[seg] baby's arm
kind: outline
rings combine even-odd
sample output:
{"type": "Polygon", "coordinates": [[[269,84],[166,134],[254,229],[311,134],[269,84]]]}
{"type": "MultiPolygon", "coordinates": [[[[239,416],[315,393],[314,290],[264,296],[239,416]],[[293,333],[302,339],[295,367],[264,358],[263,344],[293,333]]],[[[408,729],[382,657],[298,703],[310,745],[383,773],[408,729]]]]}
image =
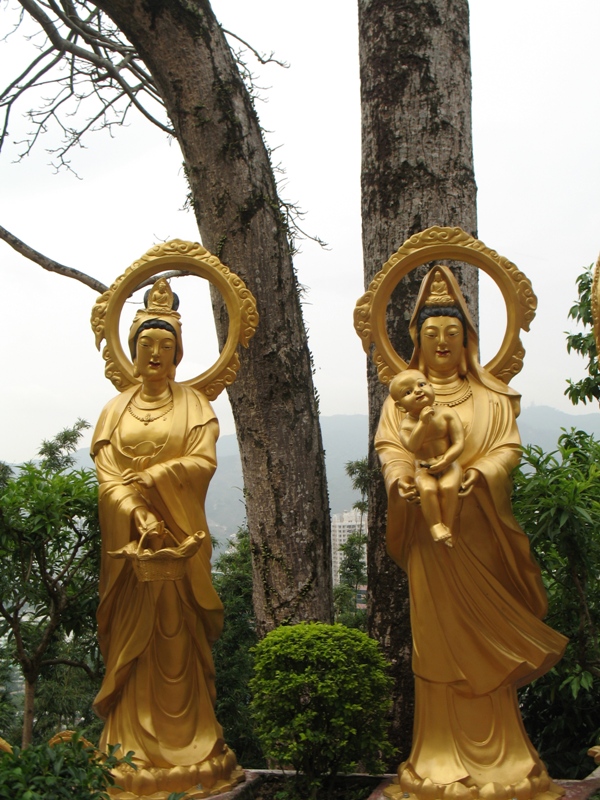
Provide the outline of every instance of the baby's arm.
{"type": "Polygon", "coordinates": [[[401,425],[400,434],[400,438],[403,445],[412,453],[419,456],[419,452],[422,448],[424,443],[428,425],[433,415],[434,411],[433,407],[429,406],[421,411],[419,419],[415,422],[411,417],[406,417],[401,425]]]}

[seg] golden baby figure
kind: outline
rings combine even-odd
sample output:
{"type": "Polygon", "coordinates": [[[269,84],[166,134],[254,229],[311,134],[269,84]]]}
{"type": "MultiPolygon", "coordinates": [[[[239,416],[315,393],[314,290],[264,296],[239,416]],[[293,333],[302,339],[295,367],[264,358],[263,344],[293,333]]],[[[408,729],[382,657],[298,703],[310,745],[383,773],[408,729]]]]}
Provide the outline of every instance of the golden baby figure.
{"type": "Polygon", "coordinates": [[[354,322],[367,352],[372,352],[381,380],[401,385],[407,369],[421,372],[433,389],[436,407],[456,413],[464,432],[464,445],[455,460],[462,472],[457,512],[452,522],[453,548],[442,547],[432,538],[409,431],[416,422],[405,423],[406,411],[390,396],[385,400],[375,440],[388,495],[387,544],[388,554],[408,574],[415,683],[415,715],[412,749],[388,795],[426,800],[532,800],[551,800],[563,792],[551,781],[522,724],[516,690],[549,670],[561,657],[567,640],[542,622],[548,606],[539,568],[530,554],[529,541],[511,513],[511,472],[520,460],[520,441],[516,423],[520,397],[506,385],[522,364],[523,349],[518,336],[519,327],[527,328],[536,304],[529,282],[516,267],[458,228],[433,228],[411,237],[386,264],[357,305],[354,322]],[[385,310],[392,292],[402,276],[421,264],[450,257],[482,267],[496,280],[508,302],[508,331],[498,354],[486,368],[479,363],[477,333],[462,293],[449,267],[438,265],[425,276],[408,329],[415,347],[408,365],[393,351],[385,327],[385,310]]]}
{"type": "Polygon", "coordinates": [[[434,541],[442,541],[449,547],[453,547],[452,528],[458,504],[458,496],[462,481],[462,470],[457,460],[464,448],[464,433],[460,419],[454,410],[448,407],[434,407],[435,399],[434,389],[425,376],[419,370],[407,370],[395,377],[390,384],[390,394],[399,408],[406,412],[400,427],[400,438],[405,447],[416,456],[415,483],[421,503],[422,511],[434,541]]]}
{"type": "MultiPolygon", "coordinates": [[[[122,358],[113,325],[116,308],[128,293],[121,278],[98,302],[93,315],[94,328],[107,338],[106,361],[121,393],[106,405],[96,426],[92,446],[99,482],[99,508],[102,539],[98,636],[107,671],[95,703],[95,710],[105,721],[99,749],[106,751],[109,745],[120,744],[120,756],[132,750],[136,770],[121,767],[114,775],[121,788],[120,798],[150,798],[162,800],[174,791],[188,791],[193,799],[229,789],[244,776],[224,741],[222,728],[215,716],[215,677],[211,648],[223,626],[223,607],[211,583],[211,544],[204,507],[209,482],[216,468],[217,419],[204,392],[173,380],[184,351],[176,297],[165,280],[159,279],[146,297],[146,308],[137,312],[128,339],[133,369],[122,358]]],[[[167,243],[150,266],[155,272],[177,263],[177,248],[167,243]]],[[[141,278],[125,273],[131,289],[148,274],[148,263],[141,262],[141,278]]]]}

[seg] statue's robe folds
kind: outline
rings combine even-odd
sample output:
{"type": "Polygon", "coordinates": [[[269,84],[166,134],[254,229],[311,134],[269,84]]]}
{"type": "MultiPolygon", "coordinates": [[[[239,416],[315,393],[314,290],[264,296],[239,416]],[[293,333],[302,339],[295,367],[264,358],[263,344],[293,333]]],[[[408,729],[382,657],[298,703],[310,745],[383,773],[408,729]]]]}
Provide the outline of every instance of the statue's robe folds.
{"type": "MultiPolygon", "coordinates": [[[[163,770],[178,768],[183,777],[189,768],[211,759],[213,776],[209,775],[206,784],[226,777],[235,765],[235,757],[224,745],[222,730],[214,715],[215,687],[211,646],[221,633],[224,609],[212,585],[210,564],[211,548],[204,508],[207,487],[216,467],[217,420],[207,399],[193,389],[172,382],[173,412],[168,435],[151,456],[133,457],[121,443],[120,423],[137,388],[124,391],[104,408],[91,443],[99,480],[99,509],[102,538],[100,602],[97,614],[100,646],[107,672],[93,707],[105,721],[100,748],[119,743],[123,754],[133,749],[135,762],[141,767],[154,768],[156,786],[146,774],[149,786],[128,786],[137,793],[176,786],[171,779],[165,785],[163,770]],[[137,579],[129,561],[107,555],[139,538],[133,519],[134,510],[140,506],[153,510],[180,544],[192,533],[207,532],[199,551],[187,560],[183,580],[142,582],[137,579]],[[152,476],[154,484],[150,489],[123,484],[122,477],[125,469],[144,470],[152,476]]],[[[151,441],[158,422],[143,428],[151,441]]],[[[197,783],[203,778],[194,771],[192,778],[197,783]]]]}
{"type": "Polygon", "coordinates": [[[465,428],[465,449],[459,460],[463,470],[476,469],[480,478],[471,493],[460,500],[457,519],[453,527],[453,549],[433,540],[419,507],[399,498],[398,479],[414,474],[414,456],[401,445],[399,434],[402,416],[391,398],[386,399],[375,443],[380,458],[388,494],[387,548],[392,559],[407,572],[409,583],[416,701],[413,746],[408,760],[400,767],[400,781],[405,791],[414,792],[424,778],[441,788],[456,783],[454,794],[461,798],[464,787],[482,787],[495,782],[501,795],[511,786],[521,799],[547,789],[544,767],[523,728],[515,690],[548,671],[560,658],[568,641],[541,621],[548,605],[538,566],[531,557],[528,539],[517,523],[511,511],[511,472],[520,460],[520,441],[513,411],[519,397],[490,388],[469,375],[473,398],[455,407],[465,428]]]}

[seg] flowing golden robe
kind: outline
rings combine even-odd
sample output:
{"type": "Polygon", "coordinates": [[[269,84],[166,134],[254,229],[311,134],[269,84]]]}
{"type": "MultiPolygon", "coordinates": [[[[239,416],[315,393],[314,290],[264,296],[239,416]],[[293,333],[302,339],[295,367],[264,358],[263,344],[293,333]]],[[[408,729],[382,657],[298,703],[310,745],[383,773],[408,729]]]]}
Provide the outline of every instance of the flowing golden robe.
{"type": "MultiPolygon", "coordinates": [[[[91,444],[99,481],[99,508],[102,537],[102,554],[98,622],[100,647],[106,664],[106,675],[95,701],[95,709],[106,721],[100,744],[102,751],[110,744],[121,743],[122,753],[135,750],[135,760],[141,767],[126,788],[140,794],[203,783],[208,786],[229,776],[236,759],[226,747],[213,708],[215,699],[214,674],[211,646],[222,631],[223,607],[211,583],[210,564],[211,547],[204,509],[207,487],[216,467],[217,420],[206,397],[193,389],[171,382],[174,407],[164,425],[171,425],[165,438],[142,462],[122,441],[123,417],[137,387],[125,391],[104,407],[91,444]],[[138,581],[128,560],[111,558],[108,554],[139,538],[132,518],[135,508],[147,507],[162,519],[179,544],[194,532],[207,531],[200,550],[187,561],[185,578],[173,581],[138,581]],[[122,484],[125,469],[141,470],[142,466],[155,482],[151,488],[122,484]],[[210,769],[198,767],[210,761],[210,769]]],[[[160,423],[143,428],[151,440],[160,423]]]]}
{"type": "Polygon", "coordinates": [[[414,474],[414,456],[402,446],[399,436],[401,414],[390,397],[385,402],[375,442],[382,465],[388,496],[387,550],[394,561],[406,571],[409,581],[416,701],[413,745],[409,760],[399,767],[400,782],[404,791],[432,798],[453,784],[452,796],[476,797],[467,787],[487,787],[481,797],[519,796],[521,800],[552,788],[537,754],[525,733],[517,704],[516,689],[548,671],[561,656],[568,640],[541,622],[548,606],[538,567],[531,556],[528,541],[511,512],[511,472],[520,460],[520,441],[513,411],[519,396],[490,388],[499,382],[479,368],[476,376],[469,374],[473,397],[455,408],[465,427],[465,449],[458,460],[463,470],[477,469],[480,479],[470,494],[460,500],[452,550],[433,541],[419,507],[399,498],[398,479],[414,474]]]}

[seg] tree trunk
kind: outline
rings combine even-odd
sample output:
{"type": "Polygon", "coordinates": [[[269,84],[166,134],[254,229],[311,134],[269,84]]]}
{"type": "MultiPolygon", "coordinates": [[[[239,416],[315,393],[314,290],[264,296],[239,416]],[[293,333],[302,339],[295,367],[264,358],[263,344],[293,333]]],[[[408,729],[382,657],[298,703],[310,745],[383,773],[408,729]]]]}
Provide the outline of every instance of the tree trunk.
{"type": "MultiPolygon", "coordinates": [[[[307,619],[332,620],[330,521],[322,444],[311,364],[285,222],[278,199],[273,173],[254,108],[208,0],[103,0],[98,4],[112,17],[140,53],[158,85],[183,152],[194,207],[203,244],[243,278],[257,300],[261,323],[248,351],[243,353],[239,379],[229,390],[241,453],[253,558],[255,608],[260,634],[279,624],[307,619]]],[[[226,336],[227,314],[221,298],[213,298],[220,342],[226,336]]]]}
{"type": "MultiPolygon", "coordinates": [[[[362,122],[362,207],[365,286],[409,236],[432,225],[457,226],[476,236],[476,189],[473,170],[471,126],[471,95],[468,0],[359,0],[359,28],[362,122]]],[[[387,502],[382,478],[373,481],[369,501],[368,583],[370,591],[368,610],[370,634],[379,640],[392,665],[395,688],[391,737],[402,758],[407,757],[412,735],[413,686],[407,578],[385,553],[385,526],[387,502]]],[[[426,265],[407,276],[393,294],[388,311],[388,331],[393,345],[406,360],[412,352],[412,343],[408,335],[408,322],[426,265]]],[[[370,443],[374,437],[387,388],[381,385],[371,362],[368,367],[370,443]]],[[[477,270],[463,265],[453,265],[475,320],[477,316],[477,270]]],[[[379,465],[371,444],[369,467],[379,465]]]]}
{"type": "Polygon", "coordinates": [[[22,733],[22,749],[28,747],[32,742],[34,715],[35,687],[36,684],[35,679],[32,683],[28,678],[25,678],[24,687],[25,691],[24,698],[24,707],[22,733]]]}

